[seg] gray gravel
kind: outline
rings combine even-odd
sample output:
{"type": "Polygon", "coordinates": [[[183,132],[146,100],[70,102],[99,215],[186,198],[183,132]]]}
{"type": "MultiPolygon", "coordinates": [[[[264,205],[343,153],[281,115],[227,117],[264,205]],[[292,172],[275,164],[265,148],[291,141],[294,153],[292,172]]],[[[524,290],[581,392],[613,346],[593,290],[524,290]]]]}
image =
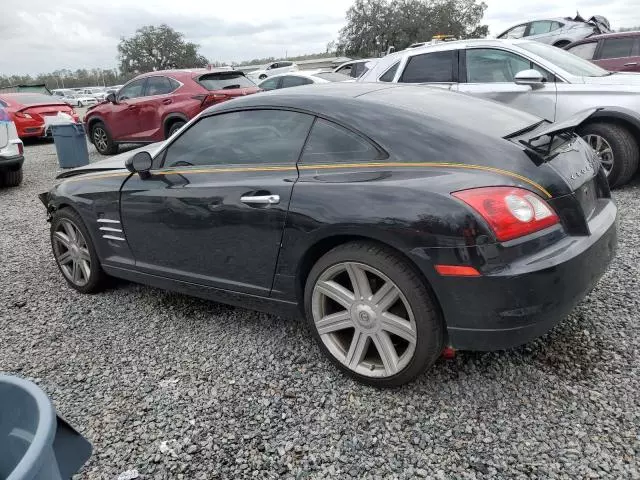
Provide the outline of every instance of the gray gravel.
{"type": "Polygon", "coordinates": [[[619,257],[593,293],[558,327],[537,342],[511,351],[485,354],[461,353],[453,361],[441,361],[415,383],[393,391],[381,391],[361,386],[339,374],[321,355],[301,323],[122,282],[106,293],[90,296],[79,295],[66,286],[51,257],[45,213],[35,194],[49,189],[57,170],[53,144],[40,143],[26,146],[25,182],[20,188],[0,191],[0,369],[33,379],[52,397],[58,410],[94,444],[94,454],[80,478],[104,479],[137,478],[182,479],[241,478],[545,478],[640,478],[640,180],[615,194],[621,212],[619,257]]]}

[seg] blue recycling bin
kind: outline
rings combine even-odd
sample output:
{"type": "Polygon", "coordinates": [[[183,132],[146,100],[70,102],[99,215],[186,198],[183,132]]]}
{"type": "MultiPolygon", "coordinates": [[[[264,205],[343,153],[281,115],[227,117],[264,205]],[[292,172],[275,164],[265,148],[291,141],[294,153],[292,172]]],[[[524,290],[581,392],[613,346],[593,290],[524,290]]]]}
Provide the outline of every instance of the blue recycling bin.
{"type": "Polygon", "coordinates": [[[89,164],[89,157],[84,127],[82,123],[68,123],[64,124],[53,124],[50,126],[55,145],[59,163],[62,168],[73,168],[83,166],[89,164]]]}
{"type": "Polygon", "coordinates": [[[62,419],[58,417],[51,402],[41,389],[30,381],[7,375],[0,375],[0,479],[13,480],[57,480],[68,479],[79,470],[90,457],[92,449],[91,444],[62,419]]]}

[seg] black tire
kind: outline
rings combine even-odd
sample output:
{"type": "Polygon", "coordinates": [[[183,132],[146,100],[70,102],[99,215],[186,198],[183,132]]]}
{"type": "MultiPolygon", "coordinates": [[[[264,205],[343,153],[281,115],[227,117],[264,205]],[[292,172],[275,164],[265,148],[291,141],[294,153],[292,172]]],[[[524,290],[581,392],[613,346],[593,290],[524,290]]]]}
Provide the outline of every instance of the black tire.
{"type": "Polygon", "coordinates": [[[103,290],[108,285],[108,278],[101,266],[92,238],[87,229],[79,214],[70,208],[62,208],[54,213],[52,218],[50,230],[50,237],[53,254],[59,269],[65,280],[72,288],[82,293],[96,293],[103,290]],[[85,285],[79,285],[75,283],[67,277],[59,260],[60,251],[59,245],[54,242],[54,236],[63,221],[67,221],[73,224],[81,233],[84,238],[84,242],[88,251],[90,259],[90,273],[85,285]]]}
{"type": "Polygon", "coordinates": [[[267,75],[266,74],[262,74],[259,76],[259,80],[263,80],[267,78],[267,75]]]}
{"type": "Polygon", "coordinates": [[[78,106],[79,108],[83,107],[83,103],[80,101],[78,101],[78,106]]]}
{"type": "Polygon", "coordinates": [[[17,187],[22,183],[23,179],[23,170],[21,166],[18,170],[8,170],[1,173],[2,177],[0,182],[3,186],[10,187],[17,187]]]}
{"type": "Polygon", "coordinates": [[[109,131],[103,122],[95,122],[91,128],[91,141],[94,145],[99,153],[103,155],[113,155],[118,153],[119,146],[114,141],[109,131]]]}
{"type": "Polygon", "coordinates": [[[365,384],[378,387],[397,387],[414,379],[435,363],[444,348],[445,336],[444,322],[429,289],[424,281],[408,262],[391,249],[373,242],[354,242],[341,245],[331,250],[318,260],[311,270],[307,278],[304,295],[305,316],[310,329],[320,348],[334,365],[351,377],[365,384]],[[415,320],[416,334],[416,343],[413,355],[404,368],[392,376],[373,377],[360,374],[345,365],[333,355],[322,340],[314,321],[313,312],[313,294],[316,283],[328,269],[345,262],[353,262],[371,267],[382,273],[396,285],[410,306],[415,320]]]}
{"type": "Polygon", "coordinates": [[[168,138],[171,136],[178,130],[183,126],[184,126],[186,122],[182,121],[175,121],[175,122],[171,124],[168,130],[167,137],[168,138]]]}
{"type": "Polygon", "coordinates": [[[626,184],[634,175],[638,169],[638,165],[640,160],[640,151],[638,143],[630,131],[626,128],[617,124],[605,122],[589,123],[583,126],[579,129],[579,133],[583,137],[590,135],[598,135],[607,141],[611,147],[613,154],[613,165],[608,175],[609,184],[613,188],[626,184]]]}

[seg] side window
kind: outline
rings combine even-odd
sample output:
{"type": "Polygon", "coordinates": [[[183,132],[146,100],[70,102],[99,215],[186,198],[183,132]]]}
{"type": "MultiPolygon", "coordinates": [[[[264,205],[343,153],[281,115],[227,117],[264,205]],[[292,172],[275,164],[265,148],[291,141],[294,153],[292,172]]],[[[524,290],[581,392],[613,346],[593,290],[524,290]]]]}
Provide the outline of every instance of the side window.
{"type": "Polygon", "coordinates": [[[148,78],[146,88],[146,96],[162,95],[170,93],[173,89],[169,79],[163,76],[153,76],[148,78]]]}
{"type": "Polygon", "coordinates": [[[299,86],[313,83],[313,81],[309,79],[301,77],[295,76],[290,76],[289,75],[281,77],[281,88],[285,88],[299,86]]]}
{"type": "Polygon", "coordinates": [[[588,42],[590,43],[585,43],[577,45],[567,50],[569,52],[581,58],[588,60],[592,60],[597,46],[597,42],[588,42]]]}
{"type": "Polygon", "coordinates": [[[351,76],[355,78],[357,78],[364,73],[365,69],[365,62],[361,62],[354,64],[354,67],[351,72],[351,76]]]}
{"type": "Polygon", "coordinates": [[[634,43],[634,37],[624,37],[622,38],[615,38],[605,39],[598,58],[604,59],[627,57],[631,56],[634,43]]]}
{"type": "Polygon", "coordinates": [[[304,150],[301,161],[305,163],[316,163],[337,162],[367,160],[374,160],[379,158],[380,153],[377,148],[364,138],[334,123],[318,118],[314,124],[310,135],[304,150]]]}
{"type": "Polygon", "coordinates": [[[267,70],[279,68],[279,64],[278,63],[274,63],[270,65],[267,68],[267,70]]]}
{"type": "Polygon", "coordinates": [[[551,27],[550,31],[554,31],[559,29],[563,27],[564,25],[561,23],[556,21],[552,21],[551,23],[551,27]]]}
{"type": "Polygon", "coordinates": [[[169,82],[171,86],[171,92],[172,92],[180,87],[181,85],[178,81],[172,78],[166,77],[169,82]]]}
{"type": "Polygon", "coordinates": [[[280,62],[279,64],[279,68],[288,67],[292,65],[292,62],[288,62],[289,61],[285,62],[280,62]]]}
{"type": "Polygon", "coordinates": [[[353,67],[354,67],[354,64],[350,64],[340,68],[341,69],[338,69],[336,73],[340,73],[346,75],[351,76],[353,67]]]}
{"type": "Polygon", "coordinates": [[[278,80],[280,79],[276,78],[272,78],[266,80],[259,84],[259,88],[263,89],[264,90],[272,90],[277,88],[278,80]]]}
{"type": "Polygon", "coordinates": [[[398,61],[382,75],[379,79],[380,81],[385,82],[392,82],[395,76],[399,66],[400,62],[401,61],[398,61]]]}
{"type": "Polygon", "coordinates": [[[466,52],[466,61],[467,83],[512,83],[516,74],[521,71],[531,69],[531,63],[529,60],[507,51],[492,49],[468,49],[466,52]]]}
{"type": "Polygon", "coordinates": [[[203,118],[181,134],[168,148],[164,157],[164,167],[240,164],[296,163],[314,118],[306,114],[281,110],[248,110],[220,114],[203,118]]]}
{"type": "Polygon", "coordinates": [[[517,25],[519,26],[514,27],[501,35],[497,38],[506,39],[518,39],[524,37],[527,26],[527,24],[517,25]]]}
{"type": "Polygon", "coordinates": [[[131,82],[120,90],[117,100],[119,101],[141,97],[143,94],[143,89],[146,79],[134,80],[136,81],[131,82]]]}
{"type": "Polygon", "coordinates": [[[527,36],[531,36],[536,35],[548,33],[551,31],[552,23],[554,22],[548,21],[536,21],[532,22],[527,36]]]}
{"type": "Polygon", "coordinates": [[[402,83],[448,82],[453,82],[453,70],[455,50],[443,51],[418,55],[410,57],[403,73],[399,80],[402,83]]]}

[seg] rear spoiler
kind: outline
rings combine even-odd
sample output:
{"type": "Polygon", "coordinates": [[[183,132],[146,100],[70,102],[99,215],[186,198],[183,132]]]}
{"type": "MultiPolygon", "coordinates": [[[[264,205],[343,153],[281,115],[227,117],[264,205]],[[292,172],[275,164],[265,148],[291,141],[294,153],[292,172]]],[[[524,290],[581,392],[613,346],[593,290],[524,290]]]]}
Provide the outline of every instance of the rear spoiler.
{"type": "Polygon", "coordinates": [[[533,125],[528,129],[515,132],[504,137],[505,139],[516,140],[526,148],[528,154],[532,154],[540,161],[546,161],[550,160],[553,141],[555,137],[563,135],[573,135],[577,127],[602,108],[592,108],[580,111],[562,122],[552,123],[540,128],[544,121],[533,125]],[[534,143],[546,136],[549,136],[549,141],[541,144],[534,143]]]}

